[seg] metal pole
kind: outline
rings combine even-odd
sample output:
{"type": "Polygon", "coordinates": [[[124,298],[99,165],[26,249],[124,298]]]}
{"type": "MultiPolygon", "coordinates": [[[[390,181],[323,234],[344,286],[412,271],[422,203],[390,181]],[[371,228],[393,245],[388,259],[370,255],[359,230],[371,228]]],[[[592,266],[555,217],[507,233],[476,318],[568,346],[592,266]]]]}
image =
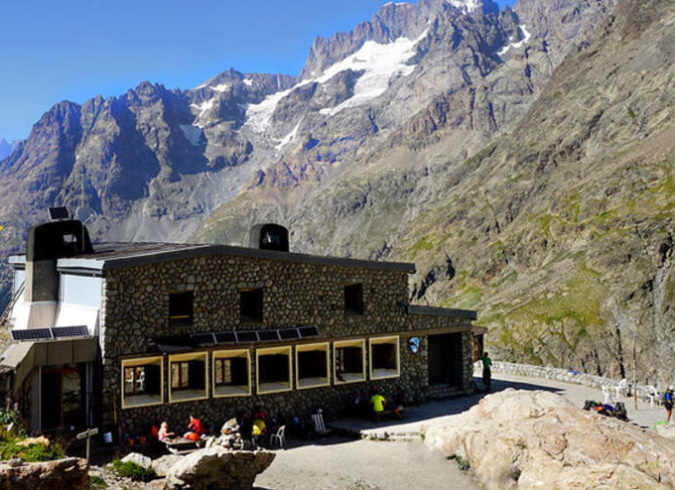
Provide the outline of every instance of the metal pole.
{"type": "Polygon", "coordinates": [[[637,412],[638,409],[638,403],[637,380],[637,351],[636,347],[637,341],[637,324],[638,323],[634,322],[633,337],[633,383],[634,403],[634,407],[637,412]]]}

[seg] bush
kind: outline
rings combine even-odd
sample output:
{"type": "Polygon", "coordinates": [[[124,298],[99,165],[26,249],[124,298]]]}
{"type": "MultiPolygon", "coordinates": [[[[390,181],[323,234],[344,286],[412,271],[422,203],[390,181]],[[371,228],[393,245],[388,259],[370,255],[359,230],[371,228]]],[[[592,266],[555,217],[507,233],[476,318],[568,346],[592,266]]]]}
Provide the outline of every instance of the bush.
{"type": "Polygon", "coordinates": [[[122,477],[129,478],[134,481],[148,482],[158,477],[157,476],[153,469],[149,469],[132,462],[123,462],[118,459],[111,462],[109,467],[118,475],[122,477]]]}

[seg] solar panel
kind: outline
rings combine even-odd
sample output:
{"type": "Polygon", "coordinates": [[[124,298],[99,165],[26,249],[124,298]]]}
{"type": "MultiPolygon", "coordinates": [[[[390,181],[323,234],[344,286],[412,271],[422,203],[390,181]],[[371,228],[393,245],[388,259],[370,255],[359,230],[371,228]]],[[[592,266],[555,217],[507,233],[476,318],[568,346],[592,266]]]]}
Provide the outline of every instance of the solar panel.
{"type": "Polygon", "coordinates": [[[318,328],[315,326],[306,326],[302,327],[299,327],[300,336],[304,338],[305,337],[307,337],[318,336],[319,334],[318,328]]]}
{"type": "Polygon", "coordinates": [[[12,330],[11,332],[12,340],[17,341],[43,340],[52,338],[52,333],[50,328],[39,328],[35,329],[12,330]]]}
{"type": "Polygon", "coordinates": [[[259,340],[264,341],[279,340],[279,335],[277,330],[259,330],[258,333],[259,340]]]}
{"type": "Polygon", "coordinates": [[[216,341],[216,343],[221,343],[236,342],[237,340],[236,336],[234,332],[218,332],[214,334],[216,341]]]}
{"type": "Polygon", "coordinates": [[[239,331],[237,332],[236,333],[237,341],[240,342],[253,342],[258,341],[258,337],[257,332],[253,331],[239,331]]]}
{"type": "Polygon", "coordinates": [[[49,215],[51,220],[54,221],[66,219],[69,219],[69,213],[66,207],[49,207],[49,215]]]}
{"type": "Polygon", "coordinates": [[[89,331],[87,326],[83,325],[81,326],[54,327],[51,329],[54,338],[76,337],[83,336],[89,336],[89,331]]]}
{"type": "Polygon", "coordinates": [[[297,328],[287,328],[289,329],[285,329],[279,330],[279,335],[282,340],[285,340],[296,339],[300,337],[300,334],[297,328]]]}
{"type": "Polygon", "coordinates": [[[215,344],[216,342],[214,334],[211,332],[206,333],[197,333],[191,334],[191,339],[197,343],[197,344],[202,345],[215,344]]]}

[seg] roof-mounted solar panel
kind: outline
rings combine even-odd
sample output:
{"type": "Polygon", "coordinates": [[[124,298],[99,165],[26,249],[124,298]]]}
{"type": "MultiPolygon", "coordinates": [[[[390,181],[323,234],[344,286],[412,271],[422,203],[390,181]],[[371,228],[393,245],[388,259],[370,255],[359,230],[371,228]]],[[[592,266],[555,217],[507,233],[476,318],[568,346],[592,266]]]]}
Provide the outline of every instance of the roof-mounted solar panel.
{"type": "Polygon", "coordinates": [[[272,341],[279,340],[279,335],[277,330],[259,330],[258,332],[258,336],[260,341],[272,341]]]}
{"type": "Polygon", "coordinates": [[[282,340],[288,340],[300,338],[300,334],[297,328],[286,328],[288,329],[283,329],[279,330],[279,335],[282,340]]]}
{"type": "Polygon", "coordinates": [[[311,337],[318,336],[319,334],[318,328],[315,326],[306,326],[302,327],[299,327],[298,329],[302,338],[307,337],[311,337]]]}
{"type": "Polygon", "coordinates": [[[67,207],[49,207],[48,211],[49,211],[50,220],[54,221],[65,220],[69,219],[69,213],[67,207]]]}
{"type": "Polygon", "coordinates": [[[217,343],[215,337],[214,333],[210,332],[206,333],[194,333],[190,335],[193,341],[200,345],[209,345],[217,343]]]}
{"type": "Polygon", "coordinates": [[[258,341],[258,336],[256,331],[238,331],[237,333],[236,331],[237,342],[241,343],[244,342],[254,342],[258,341]]]}
{"type": "Polygon", "coordinates": [[[12,340],[17,341],[26,341],[45,340],[52,339],[52,333],[50,328],[35,328],[37,329],[32,329],[12,330],[11,332],[12,340]]]}
{"type": "Polygon", "coordinates": [[[216,342],[216,343],[220,344],[221,343],[232,343],[237,341],[237,339],[235,333],[235,332],[230,331],[232,332],[217,332],[214,334],[216,342]]]}
{"type": "Polygon", "coordinates": [[[76,326],[54,327],[52,328],[53,338],[79,337],[84,336],[89,336],[89,331],[86,325],[76,326]]]}

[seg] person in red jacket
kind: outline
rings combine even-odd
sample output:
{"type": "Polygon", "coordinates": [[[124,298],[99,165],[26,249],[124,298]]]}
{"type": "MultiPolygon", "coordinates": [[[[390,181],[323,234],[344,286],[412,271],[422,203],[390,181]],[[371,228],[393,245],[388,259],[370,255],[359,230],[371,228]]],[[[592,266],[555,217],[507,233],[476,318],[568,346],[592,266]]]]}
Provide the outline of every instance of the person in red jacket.
{"type": "Polygon", "coordinates": [[[192,440],[198,440],[204,432],[203,425],[201,421],[192,415],[190,415],[190,422],[188,426],[188,431],[184,436],[184,438],[192,440]]]}

